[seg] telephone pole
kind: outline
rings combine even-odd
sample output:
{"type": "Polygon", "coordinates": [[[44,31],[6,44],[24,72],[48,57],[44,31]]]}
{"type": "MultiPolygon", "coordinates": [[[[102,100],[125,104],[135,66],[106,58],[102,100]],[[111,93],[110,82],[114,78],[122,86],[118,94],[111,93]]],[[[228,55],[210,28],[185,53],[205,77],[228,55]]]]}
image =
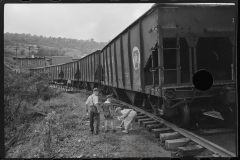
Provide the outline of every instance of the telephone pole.
{"type": "Polygon", "coordinates": [[[30,59],[30,54],[31,46],[28,46],[29,52],[29,57],[30,59]]]}
{"type": "Polygon", "coordinates": [[[15,57],[16,59],[15,63],[17,64],[17,50],[20,48],[16,46],[14,50],[16,51],[16,56],[15,57]]]}

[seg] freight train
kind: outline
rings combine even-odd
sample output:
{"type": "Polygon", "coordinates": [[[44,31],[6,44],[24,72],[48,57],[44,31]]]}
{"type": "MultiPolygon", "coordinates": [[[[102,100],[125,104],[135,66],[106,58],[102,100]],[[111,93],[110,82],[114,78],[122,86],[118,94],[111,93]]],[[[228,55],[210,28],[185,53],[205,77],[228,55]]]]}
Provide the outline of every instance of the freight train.
{"type": "MultiPolygon", "coordinates": [[[[97,87],[101,88],[103,92],[108,93],[112,92],[116,98],[142,108],[147,112],[163,117],[171,121],[176,125],[180,127],[187,127],[196,114],[211,110],[219,111],[227,124],[232,124],[236,123],[236,115],[237,111],[236,98],[236,59],[237,5],[234,3],[159,3],[153,5],[150,9],[125,29],[106,45],[102,50],[98,50],[74,62],[31,69],[31,72],[47,72],[52,80],[65,83],[69,79],[71,79],[75,87],[90,89],[97,87]],[[193,76],[203,70],[206,71],[212,76],[212,84],[210,88],[206,90],[199,90],[195,85],[193,81],[193,76]]],[[[204,76],[197,78],[204,86],[204,76]]]]}

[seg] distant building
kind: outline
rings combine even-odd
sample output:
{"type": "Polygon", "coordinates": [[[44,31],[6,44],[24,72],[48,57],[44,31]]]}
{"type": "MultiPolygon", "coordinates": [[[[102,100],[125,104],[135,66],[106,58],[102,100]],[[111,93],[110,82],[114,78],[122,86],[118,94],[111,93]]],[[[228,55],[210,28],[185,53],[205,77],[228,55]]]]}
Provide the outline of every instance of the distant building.
{"type": "Polygon", "coordinates": [[[30,56],[32,57],[13,57],[13,60],[22,68],[29,69],[38,67],[42,67],[51,65],[55,65],[65,63],[72,62],[73,60],[73,58],[69,56],[55,56],[49,57],[51,56],[41,57],[34,57],[34,55],[30,56]],[[17,58],[17,62],[16,60],[17,58]]]}
{"type": "Polygon", "coordinates": [[[51,57],[45,57],[46,62],[46,66],[47,66],[51,65],[52,61],[51,63],[51,57]]]}
{"type": "Polygon", "coordinates": [[[29,69],[33,68],[46,66],[46,62],[45,57],[35,57],[31,56],[33,57],[13,57],[13,61],[14,59],[18,65],[22,68],[29,69]]]}

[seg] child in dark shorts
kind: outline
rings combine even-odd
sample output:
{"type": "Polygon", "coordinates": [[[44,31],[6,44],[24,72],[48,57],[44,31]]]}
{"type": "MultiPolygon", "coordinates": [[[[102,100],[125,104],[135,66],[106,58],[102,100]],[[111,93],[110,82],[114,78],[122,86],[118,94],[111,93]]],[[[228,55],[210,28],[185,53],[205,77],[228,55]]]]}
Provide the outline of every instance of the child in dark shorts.
{"type": "Polygon", "coordinates": [[[112,130],[113,133],[115,131],[113,121],[113,114],[112,116],[113,110],[113,106],[111,102],[112,101],[112,97],[113,96],[109,95],[108,94],[107,99],[103,104],[102,109],[103,107],[103,112],[105,120],[105,133],[108,132],[108,122],[110,122],[112,130]]]}

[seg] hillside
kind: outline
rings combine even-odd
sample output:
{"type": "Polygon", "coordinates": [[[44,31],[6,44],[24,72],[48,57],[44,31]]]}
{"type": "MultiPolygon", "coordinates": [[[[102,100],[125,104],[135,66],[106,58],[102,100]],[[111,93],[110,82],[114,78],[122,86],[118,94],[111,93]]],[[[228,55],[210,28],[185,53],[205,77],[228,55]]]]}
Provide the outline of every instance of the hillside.
{"type": "Polygon", "coordinates": [[[103,48],[107,43],[108,42],[95,42],[94,39],[86,40],[80,40],[67,38],[55,37],[47,37],[28,34],[22,33],[23,34],[13,33],[8,33],[8,32],[4,34],[4,52],[8,54],[15,55],[16,51],[14,49],[16,46],[19,47],[18,52],[18,56],[28,56],[29,52],[28,46],[32,46],[30,52],[32,54],[36,56],[43,56],[64,55],[71,56],[74,58],[80,58],[97,50],[99,50],[103,48]],[[39,47],[39,50],[37,50],[37,47],[39,47]]]}

